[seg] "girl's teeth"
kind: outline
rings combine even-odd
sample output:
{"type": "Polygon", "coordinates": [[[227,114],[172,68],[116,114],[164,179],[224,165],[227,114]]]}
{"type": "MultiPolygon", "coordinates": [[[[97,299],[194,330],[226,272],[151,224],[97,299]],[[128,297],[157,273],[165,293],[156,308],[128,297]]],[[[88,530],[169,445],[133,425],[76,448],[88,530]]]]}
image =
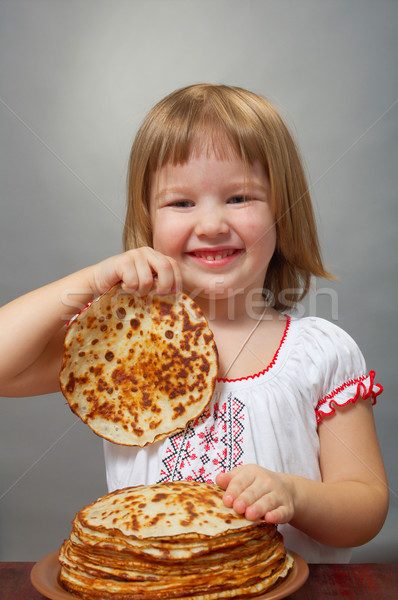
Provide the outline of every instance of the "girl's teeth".
{"type": "Polygon", "coordinates": [[[202,257],[209,261],[221,260],[221,259],[231,255],[234,251],[232,250],[228,250],[224,252],[214,255],[206,255],[198,252],[196,256],[202,257]]]}

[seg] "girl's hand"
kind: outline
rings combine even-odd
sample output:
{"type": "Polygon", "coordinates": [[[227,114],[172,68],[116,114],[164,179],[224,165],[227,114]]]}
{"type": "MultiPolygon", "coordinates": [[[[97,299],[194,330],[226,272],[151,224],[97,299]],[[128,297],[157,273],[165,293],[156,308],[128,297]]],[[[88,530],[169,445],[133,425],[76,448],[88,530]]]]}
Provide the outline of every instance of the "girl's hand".
{"type": "Polygon", "coordinates": [[[0,365],[0,395],[17,397],[36,395],[59,391],[59,372],[61,367],[64,347],[65,323],[91,300],[120,282],[124,290],[144,296],[151,292],[162,294],[175,293],[181,289],[182,280],[179,267],[175,260],[148,247],[142,247],[109,258],[97,264],[83,269],[17,299],[0,309],[0,354],[2,358],[0,365]]]}
{"type": "Polygon", "coordinates": [[[179,291],[182,286],[182,281],[179,266],[175,260],[149,247],[140,247],[109,258],[92,267],[91,279],[90,283],[94,293],[99,294],[104,293],[117,283],[121,282],[124,290],[130,292],[136,292],[140,297],[152,292],[162,295],[179,291]]]}
{"type": "Polygon", "coordinates": [[[234,468],[230,472],[217,474],[216,482],[225,492],[223,499],[225,505],[232,508],[239,514],[244,514],[247,519],[252,520],[263,518],[269,523],[276,524],[290,522],[294,515],[294,486],[288,475],[273,472],[259,466],[250,464],[234,468]]]}

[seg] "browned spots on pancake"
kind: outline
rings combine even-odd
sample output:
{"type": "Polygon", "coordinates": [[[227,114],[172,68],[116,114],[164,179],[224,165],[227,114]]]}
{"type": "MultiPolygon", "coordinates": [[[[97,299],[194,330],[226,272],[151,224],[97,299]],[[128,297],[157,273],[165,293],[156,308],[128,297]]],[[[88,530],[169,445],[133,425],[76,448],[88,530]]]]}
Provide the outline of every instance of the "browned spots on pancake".
{"type": "Polygon", "coordinates": [[[124,368],[120,367],[115,369],[114,370],[111,375],[113,380],[115,384],[119,385],[126,382],[138,383],[137,380],[134,380],[131,375],[127,374],[124,368]]]}
{"type": "Polygon", "coordinates": [[[124,307],[118,307],[116,310],[116,315],[118,319],[123,320],[126,316],[126,311],[124,307]]]}
{"type": "Polygon", "coordinates": [[[176,418],[182,415],[185,411],[185,407],[180,402],[177,406],[173,407],[174,417],[172,418],[176,418]]]}
{"type": "Polygon", "coordinates": [[[70,371],[68,379],[66,386],[66,389],[68,393],[73,393],[75,386],[75,380],[74,373],[70,371]]]}
{"type": "MultiPolygon", "coordinates": [[[[103,367],[100,365],[96,366],[91,366],[89,370],[94,376],[96,378],[100,376],[98,375],[101,375],[103,371],[103,367]]],[[[84,375],[82,379],[82,377],[79,378],[79,382],[82,383],[87,383],[88,379],[88,377],[84,377],[84,375]]]]}
{"type": "Polygon", "coordinates": [[[167,495],[168,494],[159,492],[155,494],[152,499],[152,502],[159,502],[163,500],[167,499],[167,495]]]}
{"type": "Polygon", "coordinates": [[[178,317],[173,309],[173,307],[170,303],[166,302],[160,300],[156,302],[158,306],[159,312],[159,314],[161,318],[167,316],[174,320],[174,321],[178,319],[178,317]]]}
{"type": "MultiPolygon", "coordinates": [[[[86,323],[85,323],[87,328],[89,329],[93,327],[97,320],[95,316],[91,316],[87,314],[86,323]]],[[[84,314],[83,312],[82,314],[84,314]]]]}
{"type": "Polygon", "coordinates": [[[142,399],[140,403],[143,408],[146,409],[150,408],[152,404],[151,398],[149,393],[145,392],[143,392],[142,395],[142,399]]]}

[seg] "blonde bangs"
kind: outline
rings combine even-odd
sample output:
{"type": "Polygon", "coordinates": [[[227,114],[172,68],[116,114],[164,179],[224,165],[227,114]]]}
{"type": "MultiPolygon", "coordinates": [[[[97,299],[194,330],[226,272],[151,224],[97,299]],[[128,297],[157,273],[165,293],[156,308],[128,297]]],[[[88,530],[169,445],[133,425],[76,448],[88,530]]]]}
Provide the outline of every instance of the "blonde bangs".
{"type": "Polygon", "coordinates": [[[186,162],[191,156],[205,152],[209,155],[213,153],[220,159],[229,159],[234,152],[246,163],[252,164],[257,159],[263,163],[265,158],[261,130],[257,115],[240,96],[238,89],[225,86],[201,85],[190,88],[185,88],[174,93],[162,100],[148,115],[148,131],[151,141],[149,169],[152,173],[168,163],[179,164],[186,162]]]}

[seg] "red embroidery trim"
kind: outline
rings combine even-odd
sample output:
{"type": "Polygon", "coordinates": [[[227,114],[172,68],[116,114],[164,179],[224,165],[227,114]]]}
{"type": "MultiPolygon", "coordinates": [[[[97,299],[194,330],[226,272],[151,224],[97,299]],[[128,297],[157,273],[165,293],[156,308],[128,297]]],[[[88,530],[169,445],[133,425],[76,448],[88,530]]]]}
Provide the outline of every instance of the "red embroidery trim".
{"type": "Polygon", "coordinates": [[[270,370],[275,364],[282,346],[285,341],[290,325],[291,321],[291,317],[288,315],[286,315],[287,320],[284,332],[278,348],[272,360],[268,366],[262,371],[258,373],[251,375],[235,379],[221,378],[217,378],[217,381],[224,382],[232,382],[243,381],[256,378],[264,374],[270,370]]]}
{"type": "Polygon", "coordinates": [[[334,406],[345,406],[351,403],[355,403],[359,398],[366,399],[370,397],[372,398],[372,406],[376,403],[377,396],[382,393],[383,389],[382,384],[374,383],[375,371],[369,371],[369,376],[365,375],[355,379],[349,380],[334,390],[329,394],[319,401],[315,410],[317,423],[321,422],[322,418],[325,416],[330,416],[336,413],[334,406]],[[354,397],[349,399],[343,403],[336,402],[334,399],[335,396],[347,388],[347,387],[357,384],[356,392],[354,397]],[[331,412],[324,412],[320,407],[325,404],[326,402],[331,412]],[[363,382],[369,377],[370,381],[368,390],[363,382]],[[378,389],[374,389],[375,386],[378,389]]]}

